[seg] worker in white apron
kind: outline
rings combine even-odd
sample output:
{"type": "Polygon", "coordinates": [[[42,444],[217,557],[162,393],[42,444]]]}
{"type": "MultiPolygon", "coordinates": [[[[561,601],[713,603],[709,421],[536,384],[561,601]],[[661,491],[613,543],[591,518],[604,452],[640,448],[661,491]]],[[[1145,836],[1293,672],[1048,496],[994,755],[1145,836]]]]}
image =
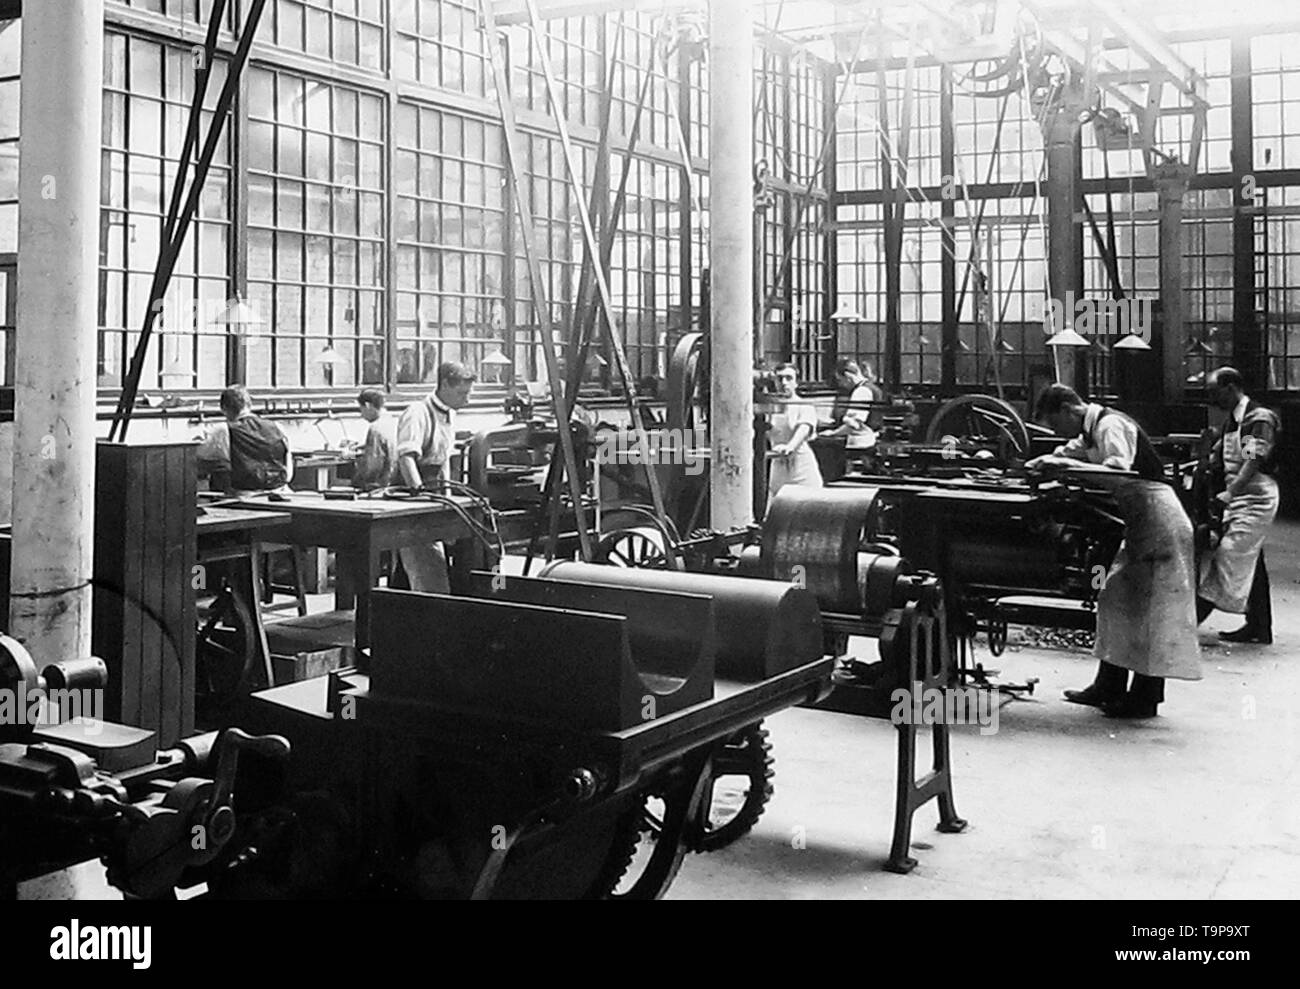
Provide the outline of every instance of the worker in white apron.
{"type": "Polygon", "coordinates": [[[797,393],[798,374],[791,364],[780,364],[775,371],[783,404],[780,411],[771,415],[768,436],[771,451],[768,496],[768,506],[785,484],[796,484],[820,488],[824,483],[814,454],[808,443],[817,426],[816,410],[811,403],[799,401],[797,393]]]}
{"type": "Polygon", "coordinates": [[[1224,505],[1221,532],[1217,546],[1202,558],[1198,594],[1198,620],[1202,621],[1215,609],[1248,616],[1242,629],[1220,634],[1230,642],[1271,642],[1266,573],[1262,577],[1262,587],[1255,588],[1253,607],[1251,600],[1266,534],[1278,510],[1279,492],[1273,474],[1273,456],[1278,430],[1277,415],[1245,396],[1242,376],[1234,368],[1220,368],[1211,377],[1211,397],[1218,407],[1230,413],[1211,455],[1220,461],[1225,488],[1216,497],[1224,505]]]}
{"type": "Polygon", "coordinates": [[[1065,690],[1066,701],[1100,707],[1109,718],[1151,718],[1164,698],[1164,678],[1201,680],[1199,648],[1195,629],[1193,528],[1172,487],[1164,479],[1163,463],[1143,430],[1127,415],[1094,403],[1085,403],[1071,388],[1053,383],[1039,399],[1037,417],[1068,440],[1052,454],[1030,460],[1028,468],[1068,467],[1081,461],[1118,471],[1134,471],[1138,477],[1096,475],[1091,484],[1104,484],[1115,491],[1116,506],[1125,523],[1123,541],[1098,595],[1095,653],[1100,665],[1092,684],[1082,690],[1065,690]]]}

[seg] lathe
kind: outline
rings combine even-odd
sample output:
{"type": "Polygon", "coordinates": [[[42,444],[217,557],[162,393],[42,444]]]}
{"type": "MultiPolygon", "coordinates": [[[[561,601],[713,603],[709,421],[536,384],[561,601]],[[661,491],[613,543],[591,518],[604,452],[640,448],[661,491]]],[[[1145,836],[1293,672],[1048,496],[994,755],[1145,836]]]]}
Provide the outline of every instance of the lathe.
{"type": "Polygon", "coordinates": [[[256,738],[234,728],[192,736],[160,752],[157,732],[80,716],[59,722],[43,704],[70,691],[102,692],[108,683],[106,666],[94,658],[52,664],[39,672],[22,644],[0,635],[0,696],[23,695],[36,700],[37,717],[6,723],[0,731],[0,898],[15,899],[19,882],[99,856],[106,862],[108,881],[131,897],[170,898],[180,889],[211,880],[258,852],[251,823],[282,800],[288,742],[277,736],[256,738]]]}

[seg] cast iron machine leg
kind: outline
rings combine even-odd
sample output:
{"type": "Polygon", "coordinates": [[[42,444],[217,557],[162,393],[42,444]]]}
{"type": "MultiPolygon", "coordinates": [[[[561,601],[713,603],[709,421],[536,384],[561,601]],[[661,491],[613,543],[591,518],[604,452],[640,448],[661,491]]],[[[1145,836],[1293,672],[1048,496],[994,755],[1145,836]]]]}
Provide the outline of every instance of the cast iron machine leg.
{"type": "MultiPolygon", "coordinates": [[[[917,744],[917,718],[906,715],[895,723],[899,733],[895,823],[890,856],[886,868],[897,873],[909,873],[918,863],[909,854],[913,815],[917,810],[932,798],[938,798],[940,816],[938,830],[945,833],[960,833],[968,823],[957,815],[952,791],[949,728],[942,716],[931,726],[933,741],[933,761],[931,770],[921,781],[916,778],[917,744]]],[[[950,639],[942,603],[934,593],[923,593],[922,597],[886,615],[881,645],[896,656],[898,648],[906,648],[909,654],[905,667],[909,672],[907,690],[913,713],[920,707],[914,691],[950,691],[954,685],[950,639]]]]}

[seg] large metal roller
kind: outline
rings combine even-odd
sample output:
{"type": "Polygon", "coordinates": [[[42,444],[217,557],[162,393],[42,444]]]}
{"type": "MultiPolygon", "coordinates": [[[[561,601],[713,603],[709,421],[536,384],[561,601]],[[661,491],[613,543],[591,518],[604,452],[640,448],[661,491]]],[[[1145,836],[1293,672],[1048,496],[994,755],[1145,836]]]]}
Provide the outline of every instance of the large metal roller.
{"type": "Polygon", "coordinates": [[[823,610],[855,615],[864,614],[864,583],[868,574],[861,573],[859,549],[869,537],[878,490],[872,487],[816,488],[788,485],[781,489],[769,508],[763,527],[762,554],[765,575],[773,579],[801,583],[814,593],[823,610]]]}
{"type": "Polygon", "coordinates": [[[819,659],[823,653],[823,637],[819,607],[813,595],[791,584],[726,576],[656,570],[629,569],[591,564],[558,561],[545,568],[540,576],[555,580],[707,595],[713,598],[717,634],[715,666],[718,676],[748,682],[764,679],[819,659]]]}

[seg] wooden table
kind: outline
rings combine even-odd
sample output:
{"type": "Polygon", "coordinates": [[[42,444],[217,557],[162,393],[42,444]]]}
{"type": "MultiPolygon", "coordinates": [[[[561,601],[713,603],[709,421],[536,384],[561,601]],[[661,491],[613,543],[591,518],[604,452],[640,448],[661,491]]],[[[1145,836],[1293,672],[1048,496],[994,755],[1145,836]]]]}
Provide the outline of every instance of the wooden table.
{"type": "MultiPolygon", "coordinates": [[[[261,616],[260,596],[261,542],[284,542],[292,516],[286,512],[210,506],[205,505],[196,523],[197,559],[200,568],[212,563],[229,561],[233,563],[229,577],[232,593],[241,597],[251,616],[258,667],[262,670],[267,686],[275,684],[268,642],[261,616]]],[[[206,579],[206,571],[199,571],[205,580],[201,590],[216,591],[206,579]]]]}
{"type": "MultiPolygon", "coordinates": [[[[451,547],[451,577],[453,588],[465,585],[470,570],[487,567],[488,558],[482,543],[453,509],[437,501],[421,498],[391,499],[363,496],[352,500],[327,500],[317,493],[293,492],[277,502],[262,494],[246,496],[237,502],[239,508],[288,512],[292,521],[282,538],[299,546],[334,548],[338,559],[338,577],[351,577],[350,581],[336,579],[336,607],[341,610],[353,607],[353,591],[355,587],[356,647],[363,650],[369,647],[370,590],[376,586],[380,575],[380,555],[386,551],[441,542],[451,547]]],[[[475,522],[483,522],[482,509],[469,499],[456,496],[455,501],[475,522]]]]}
{"type": "MultiPolygon", "coordinates": [[[[348,481],[340,481],[340,469],[347,467],[346,475],[350,477],[355,458],[340,451],[312,451],[314,452],[294,454],[295,461],[294,474],[289,486],[296,491],[322,491],[348,481]]],[[[304,590],[308,593],[318,593],[326,590],[328,583],[328,553],[324,549],[307,552],[307,563],[304,590]]]]}

